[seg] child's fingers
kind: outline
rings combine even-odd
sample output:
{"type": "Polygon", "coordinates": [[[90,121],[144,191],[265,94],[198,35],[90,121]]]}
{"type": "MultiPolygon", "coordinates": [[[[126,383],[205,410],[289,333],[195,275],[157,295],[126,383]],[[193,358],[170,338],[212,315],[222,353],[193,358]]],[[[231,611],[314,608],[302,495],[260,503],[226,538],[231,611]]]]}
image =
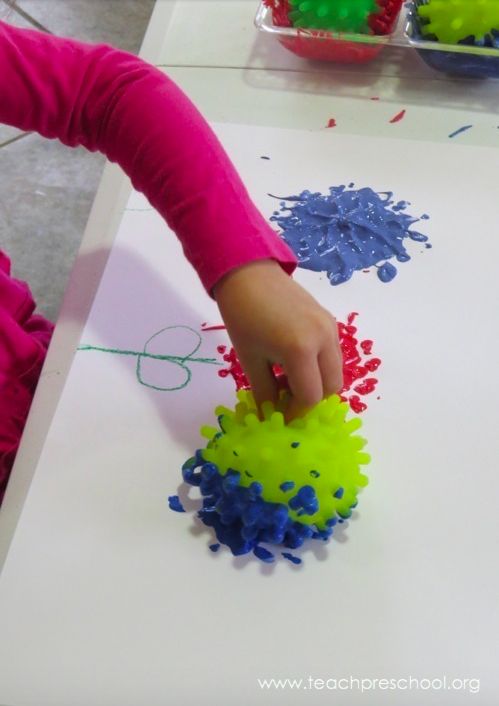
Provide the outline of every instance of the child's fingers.
{"type": "Polygon", "coordinates": [[[249,379],[254,397],[256,402],[259,407],[263,402],[268,401],[276,402],[278,389],[277,382],[272,372],[270,363],[263,358],[261,359],[242,361],[244,369],[249,379]]]}
{"type": "Polygon", "coordinates": [[[286,361],[284,367],[287,374],[289,387],[292,394],[286,417],[290,419],[321,401],[323,397],[323,388],[321,372],[316,354],[305,355],[296,355],[286,361]]]}
{"type": "Polygon", "coordinates": [[[319,367],[321,372],[324,395],[326,397],[340,391],[343,386],[343,363],[341,351],[338,345],[331,344],[321,351],[318,358],[319,367]]]}

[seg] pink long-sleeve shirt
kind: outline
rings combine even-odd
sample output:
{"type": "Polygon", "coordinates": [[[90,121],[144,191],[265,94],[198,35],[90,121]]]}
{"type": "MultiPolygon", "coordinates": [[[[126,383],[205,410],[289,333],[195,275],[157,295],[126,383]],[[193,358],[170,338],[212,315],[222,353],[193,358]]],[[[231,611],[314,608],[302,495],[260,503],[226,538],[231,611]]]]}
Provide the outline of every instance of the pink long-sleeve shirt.
{"type": "MultiPolygon", "coordinates": [[[[132,55],[105,45],[94,46],[0,23],[0,122],[56,139],[71,147],[80,145],[105,154],[110,161],[117,162],[129,176],[135,188],[145,194],[180,239],[186,256],[195,268],[208,293],[224,274],[237,267],[259,259],[275,259],[289,273],[295,268],[295,257],[255,207],[231,162],[211,129],[187,97],[165,74],[132,55]]],[[[49,332],[32,313],[35,307],[28,289],[11,278],[8,260],[4,255],[0,260],[0,498],[30,403],[31,396],[43,359],[49,332]]]]}
{"type": "Polygon", "coordinates": [[[47,138],[57,138],[68,146],[82,145],[90,150],[103,152],[110,160],[119,164],[130,177],[135,188],[145,194],[151,203],[164,217],[181,241],[186,255],[195,268],[208,292],[227,271],[254,260],[274,258],[289,272],[294,268],[295,258],[283,241],[279,238],[253,204],[235,169],[211,129],[187,97],[165,74],[134,56],[105,45],[94,46],[33,31],[15,28],[0,22],[0,122],[38,132],[47,138]]]}

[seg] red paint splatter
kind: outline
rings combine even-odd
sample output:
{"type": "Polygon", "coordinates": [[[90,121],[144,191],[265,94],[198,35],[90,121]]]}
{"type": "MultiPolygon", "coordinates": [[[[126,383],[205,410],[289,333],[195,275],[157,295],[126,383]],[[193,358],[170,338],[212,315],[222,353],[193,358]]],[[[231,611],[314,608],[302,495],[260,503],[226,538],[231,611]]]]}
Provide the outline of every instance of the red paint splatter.
{"type": "Polygon", "coordinates": [[[380,5],[380,9],[375,13],[371,13],[368,19],[368,22],[370,27],[376,35],[384,35],[392,33],[402,5],[404,0],[378,0],[378,5],[380,5]]]}
{"type": "Polygon", "coordinates": [[[348,401],[352,410],[356,413],[359,414],[366,410],[367,406],[365,403],[361,402],[360,398],[356,395],[351,395],[348,401]]]}
{"type": "MultiPolygon", "coordinates": [[[[246,389],[250,389],[251,385],[245,373],[237,356],[235,349],[231,347],[228,353],[226,346],[221,345],[217,347],[217,351],[222,354],[224,362],[229,363],[228,367],[218,371],[218,375],[223,378],[232,376],[236,386],[236,390],[246,389]]],[[[287,377],[282,367],[277,364],[273,364],[272,370],[277,382],[279,389],[288,389],[287,377]]]]}
{"type": "Polygon", "coordinates": [[[224,325],[220,325],[206,326],[206,324],[202,324],[201,331],[208,331],[221,330],[225,330],[226,328],[224,325]]]}
{"type": "Polygon", "coordinates": [[[328,128],[332,128],[336,127],[337,124],[335,119],[334,118],[330,118],[328,122],[326,127],[328,128]]]}
{"type": "MultiPolygon", "coordinates": [[[[347,323],[338,322],[338,333],[343,356],[343,370],[344,386],[340,393],[341,399],[348,402],[352,410],[359,414],[367,409],[367,404],[360,399],[359,395],[363,397],[375,391],[378,382],[377,378],[369,377],[381,364],[381,359],[374,357],[366,358],[372,354],[373,341],[369,339],[362,340],[360,344],[356,337],[357,327],[353,325],[358,313],[353,311],[347,318],[347,323]]],[[[225,378],[230,375],[234,380],[237,390],[250,388],[250,383],[243,370],[234,348],[231,347],[228,351],[226,346],[220,345],[216,349],[228,366],[218,371],[220,377],[225,378]]],[[[276,364],[272,368],[280,389],[287,388],[287,378],[282,367],[276,364]]]]}
{"type": "Polygon", "coordinates": [[[291,21],[289,18],[289,14],[291,7],[288,0],[263,0],[266,6],[272,9],[273,24],[278,26],[291,27],[291,21]]]}
{"type": "Polygon", "coordinates": [[[366,355],[370,355],[372,351],[372,347],[374,342],[371,340],[368,339],[361,341],[360,346],[362,350],[366,355]]]}
{"type": "Polygon", "coordinates": [[[404,108],[403,110],[398,113],[392,118],[391,118],[389,122],[392,124],[396,123],[400,121],[405,117],[406,111],[404,108]]]}
{"type": "Polygon", "coordinates": [[[338,321],[338,329],[343,358],[343,368],[344,386],[340,393],[340,397],[349,403],[353,411],[357,413],[363,412],[368,406],[360,399],[359,395],[364,396],[373,392],[378,382],[376,378],[368,377],[368,374],[374,372],[380,365],[382,361],[378,358],[365,358],[371,354],[374,343],[371,339],[364,339],[360,343],[356,337],[357,327],[353,325],[358,313],[353,311],[347,318],[347,325],[338,321]],[[348,394],[351,389],[358,394],[348,394]]]}
{"type": "Polygon", "coordinates": [[[234,348],[230,348],[229,352],[221,351],[219,346],[217,349],[219,353],[222,353],[224,362],[228,363],[228,367],[218,371],[218,375],[223,378],[225,378],[231,375],[236,385],[236,390],[245,389],[249,389],[250,385],[249,381],[244,372],[241,365],[234,348]]]}
{"type": "Polygon", "coordinates": [[[378,381],[376,378],[365,378],[361,383],[357,385],[352,389],[359,394],[364,395],[369,394],[374,391],[378,381]]]}
{"type": "Polygon", "coordinates": [[[378,358],[372,358],[365,362],[365,367],[369,372],[373,372],[377,370],[381,364],[381,360],[378,358]]]}

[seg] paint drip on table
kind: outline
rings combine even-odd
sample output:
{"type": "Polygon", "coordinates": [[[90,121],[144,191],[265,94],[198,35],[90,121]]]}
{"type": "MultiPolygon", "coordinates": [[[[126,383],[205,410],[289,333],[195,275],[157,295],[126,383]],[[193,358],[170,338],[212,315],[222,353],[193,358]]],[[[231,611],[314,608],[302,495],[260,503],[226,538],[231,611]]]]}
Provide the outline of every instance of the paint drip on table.
{"type": "Polygon", "coordinates": [[[332,186],[326,194],[306,190],[297,195],[282,197],[269,195],[280,200],[280,210],[274,212],[271,218],[281,228],[281,236],[296,254],[300,267],[318,272],[326,272],[331,285],[338,285],[349,280],[355,272],[376,266],[378,278],[385,283],[393,280],[397,273],[397,266],[393,263],[405,263],[412,258],[406,247],[409,241],[424,244],[424,248],[431,248],[427,235],[413,229],[414,224],[428,219],[426,214],[417,217],[406,212],[411,202],[394,199],[392,192],[377,192],[368,187],[355,189],[352,183],[348,185],[332,186]]]}
{"type": "MultiPolygon", "coordinates": [[[[344,384],[340,394],[341,401],[347,401],[354,412],[361,413],[367,409],[366,396],[374,392],[379,380],[373,376],[381,364],[381,359],[373,355],[374,342],[370,339],[359,339],[357,326],[353,324],[359,313],[353,312],[348,315],[346,323],[338,322],[338,332],[343,358],[343,376],[344,384]]],[[[250,389],[250,383],[243,370],[234,348],[221,345],[216,349],[228,366],[218,371],[218,375],[223,378],[231,376],[235,382],[236,390],[250,389]]],[[[273,369],[275,375],[278,380],[282,379],[282,387],[286,387],[286,380],[281,367],[276,364],[273,369]]]]}

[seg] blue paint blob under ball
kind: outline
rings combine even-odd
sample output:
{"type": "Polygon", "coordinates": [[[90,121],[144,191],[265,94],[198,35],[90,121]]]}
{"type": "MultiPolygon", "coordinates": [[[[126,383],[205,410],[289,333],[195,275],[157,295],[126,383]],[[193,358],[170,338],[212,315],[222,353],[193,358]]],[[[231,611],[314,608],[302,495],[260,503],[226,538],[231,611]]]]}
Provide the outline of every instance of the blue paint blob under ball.
{"type": "Polygon", "coordinates": [[[174,511],[179,512],[185,512],[185,510],[181,502],[179,497],[176,495],[172,495],[174,496],[169,496],[168,499],[169,508],[174,511]]]}
{"type": "Polygon", "coordinates": [[[282,556],[293,564],[298,565],[302,563],[302,559],[288,552],[281,552],[282,556]]]}

